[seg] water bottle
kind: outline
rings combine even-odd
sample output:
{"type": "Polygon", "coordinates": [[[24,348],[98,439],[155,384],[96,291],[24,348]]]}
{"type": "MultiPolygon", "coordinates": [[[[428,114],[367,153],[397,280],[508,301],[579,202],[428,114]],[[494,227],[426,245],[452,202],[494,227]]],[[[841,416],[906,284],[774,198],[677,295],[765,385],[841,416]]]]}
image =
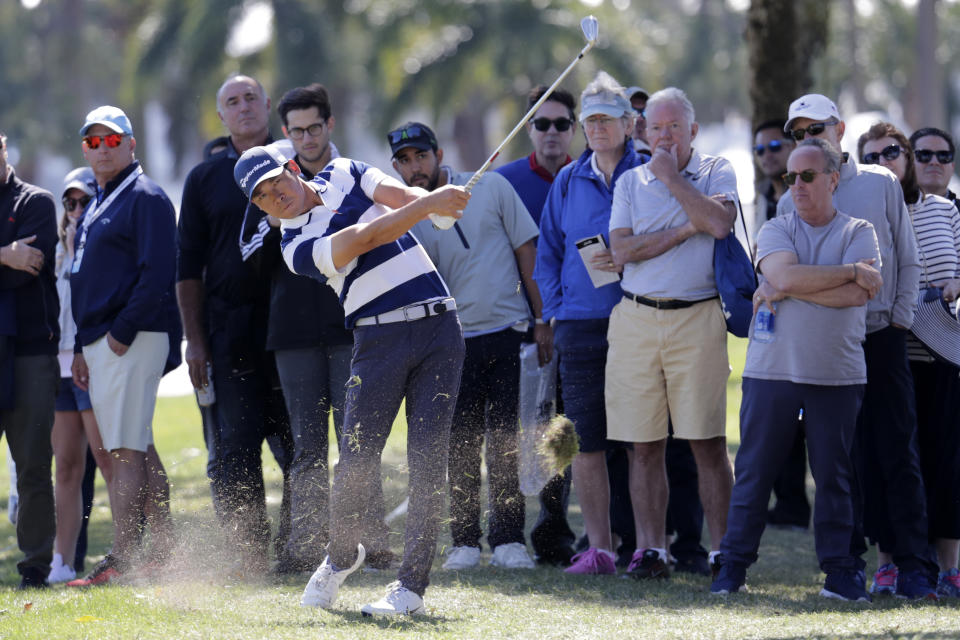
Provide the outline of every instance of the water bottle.
{"type": "Polygon", "coordinates": [[[196,390],[197,401],[199,406],[206,407],[214,404],[216,400],[216,396],[214,388],[212,372],[212,365],[209,361],[206,366],[207,367],[208,385],[196,390]]]}
{"type": "MultiPolygon", "coordinates": [[[[755,341],[761,343],[769,343],[774,341],[775,337],[775,316],[765,304],[762,304],[755,315],[754,324],[754,332],[752,338],[755,341]]],[[[776,303],[774,303],[774,309],[776,309],[776,303]]]]}

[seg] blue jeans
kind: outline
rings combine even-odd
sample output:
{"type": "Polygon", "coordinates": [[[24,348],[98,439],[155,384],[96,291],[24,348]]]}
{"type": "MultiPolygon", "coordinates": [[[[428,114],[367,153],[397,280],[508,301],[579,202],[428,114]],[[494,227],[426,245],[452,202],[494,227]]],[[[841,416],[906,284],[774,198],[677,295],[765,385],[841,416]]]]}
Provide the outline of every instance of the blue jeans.
{"type": "Polygon", "coordinates": [[[465,339],[466,350],[460,391],[451,432],[448,471],[452,545],[479,547],[482,534],[480,523],[481,449],[486,438],[486,462],[488,474],[489,531],[486,539],[491,548],[504,544],[524,542],[525,501],[519,489],[517,437],[520,364],[519,352],[523,334],[511,329],[465,339]]]}
{"type": "Polygon", "coordinates": [[[337,442],[342,431],[346,385],[350,375],[351,344],[279,350],[275,352],[276,363],[290,421],[294,450],[290,471],[291,497],[291,533],[285,552],[287,559],[306,565],[317,565],[322,561],[329,535],[329,492],[328,445],[329,419],[332,412],[337,442]]]}
{"type": "Polygon", "coordinates": [[[331,524],[330,559],[337,567],[349,567],[355,559],[357,545],[378,520],[376,500],[381,486],[380,472],[382,451],[401,403],[406,398],[407,436],[407,459],[409,470],[409,501],[404,538],[404,552],[397,579],[408,589],[422,596],[429,583],[429,571],[435,555],[448,453],[450,430],[459,388],[464,355],[464,344],[459,319],[454,311],[414,321],[354,328],[354,347],[350,381],[347,390],[344,429],[331,497],[331,524]]]}

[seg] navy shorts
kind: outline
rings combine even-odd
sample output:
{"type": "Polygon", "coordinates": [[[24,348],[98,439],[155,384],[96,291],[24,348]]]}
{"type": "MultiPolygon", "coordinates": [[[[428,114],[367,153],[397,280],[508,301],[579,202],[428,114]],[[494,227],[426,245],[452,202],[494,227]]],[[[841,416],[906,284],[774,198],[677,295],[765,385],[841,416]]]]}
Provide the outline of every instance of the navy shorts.
{"type": "Polygon", "coordinates": [[[558,320],[555,331],[555,346],[560,353],[559,366],[560,382],[565,414],[575,425],[581,452],[595,452],[623,448],[625,443],[608,440],[604,394],[606,361],[608,345],[607,340],[608,318],[584,320],[558,320]]]}
{"type": "Polygon", "coordinates": [[[72,378],[68,377],[62,377],[58,386],[58,393],[55,403],[55,411],[84,411],[92,408],[91,402],[88,393],[75,385],[72,378]]]}

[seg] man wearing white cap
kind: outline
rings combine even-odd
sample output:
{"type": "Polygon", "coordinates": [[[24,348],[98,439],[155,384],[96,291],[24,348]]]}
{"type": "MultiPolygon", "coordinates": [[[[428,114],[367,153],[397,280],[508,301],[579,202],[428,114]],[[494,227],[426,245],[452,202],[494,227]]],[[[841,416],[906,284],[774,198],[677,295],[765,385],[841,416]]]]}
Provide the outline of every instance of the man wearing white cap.
{"type": "Polygon", "coordinates": [[[52,555],[55,525],[51,467],[52,454],[50,436],[53,423],[57,380],[56,352],[60,334],[57,316],[59,306],[54,281],[54,258],[57,239],[55,210],[51,194],[19,179],[7,162],[7,137],[0,132],[0,432],[6,436],[16,466],[19,503],[16,525],[17,543],[25,558],[16,565],[21,576],[20,588],[45,587],[52,555]]]}
{"type": "MultiPolygon", "coordinates": [[[[878,542],[880,551],[891,557],[877,570],[871,592],[895,592],[903,598],[935,597],[936,566],[923,557],[927,544],[926,502],[915,441],[916,419],[912,378],[906,355],[906,334],[913,322],[920,272],[916,243],[900,184],[894,174],[878,165],[857,164],[849,154],[845,154],[833,200],[835,208],[873,223],[878,242],[883,286],[878,294],[868,302],[864,348],[867,368],[867,382],[851,453],[856,471],[853,495],[857,523],[850,549],[859,558],[866,550],[863,534],[878,542]]],[[[823,138],[839,150],[845,127],[834,102],[821,94],[808,94],[792,102],[784,130],[798,142],[808,136],[823,138]]],[[[789,191],[778,201],[778,216],[796,210],[789,191]]],[[[774,295],[766,281],[761,287],[761,296],[774,295]]]]}
{"type": "Polygon", "coordinates": [[[77,387],[88,390],[105,449],[113,455],[113,477],[109,487],[114,528],[113,550],[85,578],[66,583],[70,586],[91,586],[109,583],[129,570],[140,539],[139,529],[144,519],[151,530],[154,560],[161,561],[170,544],[169,484],[153,442],[152,422],[160,376],[180,362],[179,345],[181,334],[174,293],[176,237],[174,208],[161,188],[145,176],[134,155],[136,144],[129,118],[117,107],[103,106],[90,112],[80,130],[84,154],[97,180],[97,196],[78,223],[70,284],[73,312],[77,328],[72,374],[77,387]]]}

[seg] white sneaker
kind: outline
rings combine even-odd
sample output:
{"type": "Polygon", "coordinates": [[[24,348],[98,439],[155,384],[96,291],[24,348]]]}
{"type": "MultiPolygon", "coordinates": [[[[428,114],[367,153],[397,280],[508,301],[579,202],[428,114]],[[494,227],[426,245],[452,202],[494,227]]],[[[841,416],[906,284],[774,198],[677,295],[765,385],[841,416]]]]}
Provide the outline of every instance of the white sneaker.
{"type": "Polygon", "coordinates": [[[425,614],[424,601],[420,596],[404,587],[400,582],[396,581],[389,585],[385,596],[375,602],[364,605],[361,609],[362,616],[384,615],[389,616],[425,614]]]}
{"type": "Polygon", "coordinates": [[[64,564],[63,559],[61,554],[55,552],[51,565],[51,569],[46,581],[50,584],[66,582],[76,579],[76,573],[74,569],[68,565],[64,564]]]}
{"type": "Polygon", "coordinates": [[[331,566],[328,555],[311,577],[304,590],[300,603],[301,607],[313,607],[330,608],[335,601],[340,587],[348,576],[359,568],[365,557],[365,550],[361,543],[357,548],[358,553],[357,558],[352,566],[344,570],[334,571],[331,566]]]}
{"type": "Polygon", "coordinates": [[[457,570],[468,569],[476,567],[479,562],[480,556],[480,548],[468,546],[452,547],[447,553],[448,558],[441,567],[446,570],[457,570]]]}
{"type": "Polygon", "coordinates": [[[523,543],[509,543],[496,546],[493,551],[493,555],[490,561],[490,565],[507,569],[532,569],[536,566],[523,543]]]}

